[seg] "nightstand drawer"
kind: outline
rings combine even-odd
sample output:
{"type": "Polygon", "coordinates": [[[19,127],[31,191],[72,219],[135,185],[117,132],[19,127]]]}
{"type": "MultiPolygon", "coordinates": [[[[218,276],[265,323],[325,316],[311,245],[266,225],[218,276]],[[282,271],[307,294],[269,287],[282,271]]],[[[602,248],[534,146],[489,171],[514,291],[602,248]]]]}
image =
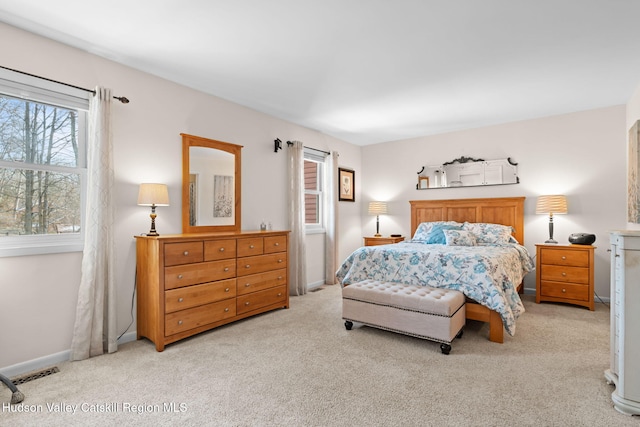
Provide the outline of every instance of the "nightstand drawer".
{"type": "Polygon", "coordinates": [[[589,301],[589,286],[576,284],[541,281],[541,290],[540,292],[542,296],[559,298],[583,301],[589,301]]]}
{"type": "Polygon", "coordinates": [[[541,263],[545,264],[564,265],[568,266],[585,267],[589,267],[589,252],[582,250],[574,250],[576,251],[557,249],[550,249],[546,248],[541,254],[541,263]]]}
{"type": "Polygon", "coordinates": [[[589,284],[590,272],[589,268],[552,265],[546,265],[542,264],[540,274],[542,280],[568,282],[580,284],[589,284]]]}

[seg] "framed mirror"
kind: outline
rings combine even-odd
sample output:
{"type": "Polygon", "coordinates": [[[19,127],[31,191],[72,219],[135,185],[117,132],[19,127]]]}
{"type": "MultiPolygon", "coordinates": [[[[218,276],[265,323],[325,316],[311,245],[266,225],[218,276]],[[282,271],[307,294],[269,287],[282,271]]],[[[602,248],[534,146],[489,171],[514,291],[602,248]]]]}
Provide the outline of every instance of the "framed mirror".
{"type": "Polygon", "coordinates": [[[441,165],[429,166],[424,167],[418,173],[418,180],[417,189],[426,189],[460,187],[497,185],[518,184],[519,180],[517,168],[517,163],[513,162],[510,158],[493,160],[475,159],[464,156],[441,165]]]}
{"type": "Polygon", "coordinates": [[[241,150],[243,146],[181,133],[182,139],[183,173],[182,186],[182,227],[183,233],[192,233],[222,231],[239,231],[241,227],[241,150]]]}

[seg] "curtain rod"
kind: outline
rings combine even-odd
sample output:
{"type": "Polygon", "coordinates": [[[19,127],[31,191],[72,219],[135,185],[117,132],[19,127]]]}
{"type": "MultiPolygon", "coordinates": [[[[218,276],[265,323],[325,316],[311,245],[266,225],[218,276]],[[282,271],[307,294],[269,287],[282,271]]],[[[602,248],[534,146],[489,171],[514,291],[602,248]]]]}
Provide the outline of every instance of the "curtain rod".
{"type": "MultiPolygon", "coordinates": [[[[0,65],[0,68],[26,75],[44,80],[55,83],[60,84],[77,89],[93,93],[95,96],[95,90],[88,89],[55,80],[33,74],[14,69],[3,66],[0,65]]],[[[113,96],[113,98],[118,100],[124,104],[130,103],[129,99],[123,96],[121,97],[113,96]]]]}
{"type": "MultiPolygon", "coordinates": [[[[278,138],[274,140],[274,150],[277,154],[278,150],[282,149],[282,141],[278,138]]],[[[304,146],[304,148],[311,150],[317,151],[323,153],[327,155],[330,155],[331,153],[326,151],[310,147],[304,146]]],[[[293,145],[293,142],[289,141],[287,141],[287,145],[289,146],[293,145]]]]}

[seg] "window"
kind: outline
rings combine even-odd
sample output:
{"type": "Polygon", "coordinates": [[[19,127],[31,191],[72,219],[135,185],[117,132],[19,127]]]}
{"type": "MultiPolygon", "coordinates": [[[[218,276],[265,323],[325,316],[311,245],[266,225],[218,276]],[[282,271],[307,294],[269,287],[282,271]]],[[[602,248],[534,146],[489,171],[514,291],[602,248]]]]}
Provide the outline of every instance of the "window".
{"type": "Polygon", "coordinates": [[[89,92],[0,69],[0,256],[9,256],[82,250],[82,236],[86,179],[86,127],[89,92]]]}
{"type": "Polygon", "coordinates": [[[324,218],[323,211],[324,207],[323,196],[325,158],[322,153],[318,154],[317,152],[305,149],[304,170],[305,196],[305,220],[307,232],[324,232],[324,218]]]}

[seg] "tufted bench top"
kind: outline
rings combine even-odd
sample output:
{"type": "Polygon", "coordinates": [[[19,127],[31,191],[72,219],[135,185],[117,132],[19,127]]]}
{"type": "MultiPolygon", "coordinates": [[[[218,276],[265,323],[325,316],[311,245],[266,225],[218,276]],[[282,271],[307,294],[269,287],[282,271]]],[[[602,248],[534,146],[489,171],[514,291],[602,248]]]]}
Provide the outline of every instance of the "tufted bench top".
{"type": "Polygon", "coordinates": [[[354,283],[344,287],[342,291],[343,298],[381,305],[396,307],[408,310],[450,317],[465,304],[465,297],[460,291],[436,288],[425,286],[411,285],[367,279],[363,281],[354,283]]]}

